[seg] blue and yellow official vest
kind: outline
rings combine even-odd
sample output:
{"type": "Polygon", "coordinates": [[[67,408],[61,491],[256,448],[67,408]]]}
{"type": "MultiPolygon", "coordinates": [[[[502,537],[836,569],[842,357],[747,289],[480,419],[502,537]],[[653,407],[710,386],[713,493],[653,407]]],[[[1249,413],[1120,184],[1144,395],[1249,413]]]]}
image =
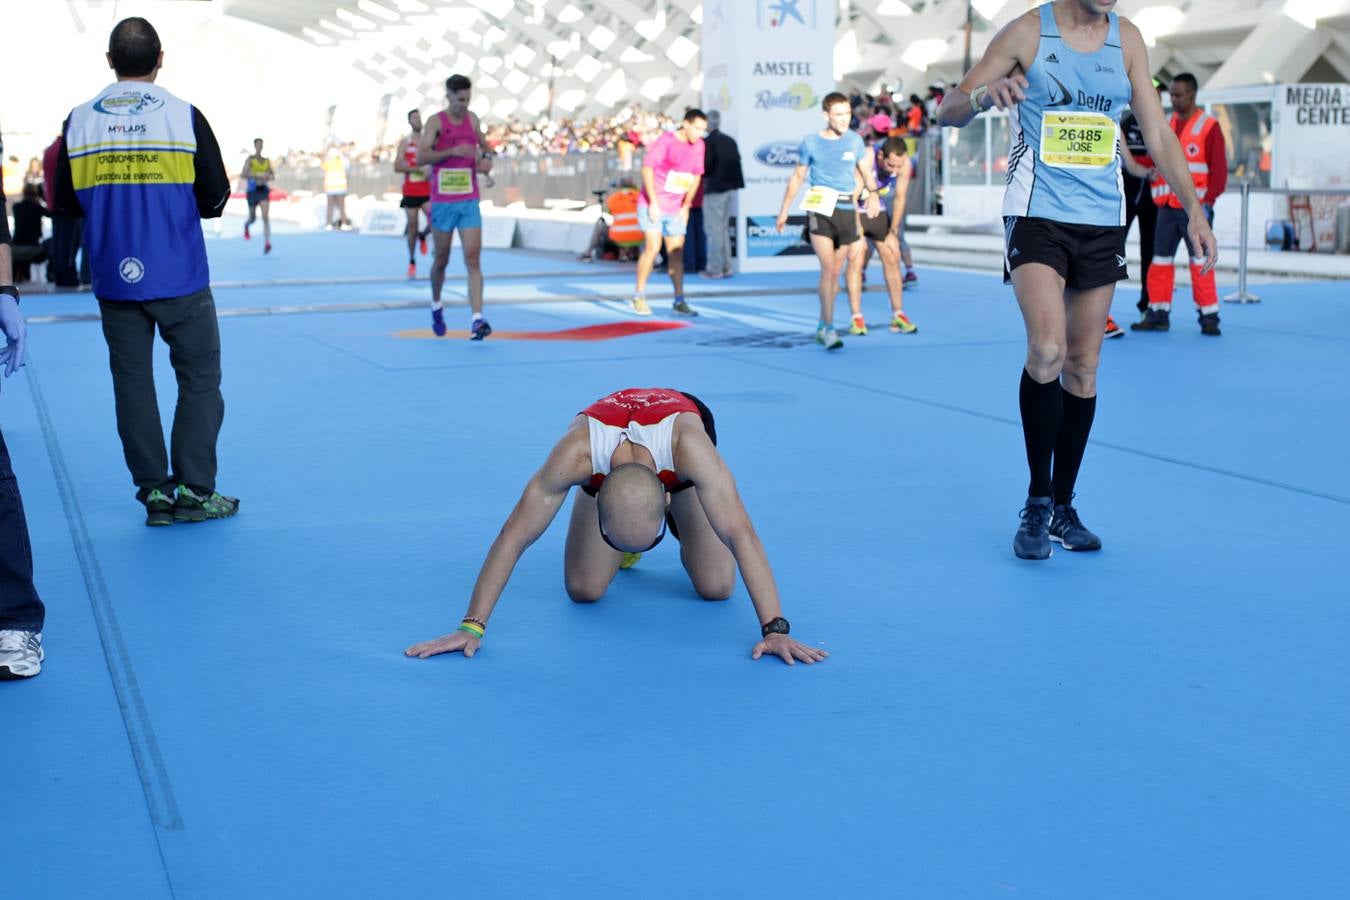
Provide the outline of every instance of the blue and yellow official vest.
{"type": "Polygon", "coordinates": [[[118,82],[103,90],[96,98],[72,111],[65,136],[74,188],[85,213],[84,244],[90,259],[94,293],[99,299],[135,301],[181,297],[209,286],[209,270],[198,208],[194,193],[196,140],[192,106],[150,82],[118,82]]]}

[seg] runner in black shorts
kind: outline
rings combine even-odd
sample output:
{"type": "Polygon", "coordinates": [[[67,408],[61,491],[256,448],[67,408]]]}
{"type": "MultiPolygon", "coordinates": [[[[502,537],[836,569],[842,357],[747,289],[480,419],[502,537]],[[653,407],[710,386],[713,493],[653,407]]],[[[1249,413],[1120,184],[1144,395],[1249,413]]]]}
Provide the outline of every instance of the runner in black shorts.
{"type": "Polygon", "coordinates": [[[876,194],[878,188],[862,137],[849,130],[851,107],[845,94],[835,92],[827,95],[821,103],[827,127],[804,137],[799,148],[799,162],[789,180],[776,225],[780,234],[786,225],[791,205],[804,182],[809,186],[801,207],[809,214],[808,233],[821,267],[819,287],[820,311],[816,340],[829,351],[844,345],[833,325],[833,313],[838,290],[838,279],[846,264],[851,247],[861,239],[855,202],[855,178],[860,178],[870,192],[866,207],[867,215],[876,216],[882,208],[876,194]]]}
{"type": "Polygon", "coordinates": [[[993,39],[981,60],[944,99],[938,113],[941,126],[962,127],[993,106],[1008,110],[1011,140],[1004,210],[1007,238],[1004,262],[1026,325],[1027,352],[1018,395],[1031,485],[1012,547],[1022,559],[1048,559],[1055,540],[1068,550],[1099,550],[1102,541],[1083,524],[1071,502],[1096,409],[1096,375],[1105,324],[1117,281],[1126,278],[1125,239],[1126,204],[1120,181],[1119,120],[1125,105],[1131,104],[1150,155],[1189,211],[1188,233],[1196,248],[1203,248],[1208,272],[1218,258],[1215,239],[1192,186],[1187,161],[1156,97],[1144,41],[1137,26],[1111,12],[1113,0],[1054,0],[1013,20],[993,39]]]}
{"type": "Polygon", "coordinates": [[[863,337],[868,333],[861,305],[861,287],[870,247],[875,245],[881,258],[891,311],[890,330],[897,333],[914,334],[918,329],[903,312],[903,295],[905,280],[900,271],[904,242],[902,231],[909,186],[913,169],[904,138],[887,138],[874,155],[876,176],[882,207],[881,215],[859,217],[865,240],[854,245],[848,271],[851,317],[850,334],[863,337]]]}
{"type": "Polygon", "coordinates": [[[270,242],[270,197],[271,183],[274,177],[274,171],[270,160],[262,154],[263,140],[257,137],[254,141],[254,153],[246,160],[240,176],[245,183],[246,199],[249,213],[244,228],[244,236],[247,241],[251,238],[250,228],[257,218],[257,211],[261,211],[264,230],[264,254],[270,253],[272,246],[270,242]]]}
{"type": "Polygon", "coordinates": [[[415,247],[420,245],[420,253],[425,256],[428,252],[426,239],[431,229],[430,216],[427,206],[430,199],[430,185],[428,167],[417,165],[417,150],[421,138],[423,125],[419,111],[415,109],[408,112],[408,117],[411,133],[400,140],[395,156],[395,171],[404,175],[400,207],[408,212],[405,233],[409,257],[408,278],[416,277],[415,247]],[[418,230],[419,209],[426,222],[426,229],[418,230]]]}

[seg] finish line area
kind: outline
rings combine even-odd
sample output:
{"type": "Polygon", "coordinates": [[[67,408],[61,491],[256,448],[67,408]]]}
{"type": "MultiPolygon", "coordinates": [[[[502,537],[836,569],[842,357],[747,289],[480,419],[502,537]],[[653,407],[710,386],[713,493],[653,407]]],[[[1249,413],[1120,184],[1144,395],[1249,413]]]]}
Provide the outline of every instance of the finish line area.
{"type": "MultiPolygon", "coordinates": [[[[225,422],[220,441],[220,490],[242,499],[237,519],[148,530],[122,460],[98,307],[89,293],[26,296],[30,365],[4,386],[4,433],[23,492],[51,654],[41,678],[0,689],[5,721],[13,824],[5,836],[7,897],[361,896],[451,887],[468,896],[684,897],[715,884],[716,896],[1333,896],[1349,881],[1350,785],[1350,617],[1342,569],[1350,520],[1344,387],[1350,380],[1343,281],[1263,284],[1261,304],[1223,306],[1223,338],[1202,338],[1183,296],[1169,334],[1132,334],[1103,346],[1097,416],[1075,501],[1105,549],[1028,563],[1010,551],[1027,482],[1016,389],[1026,343],[1013,292],[992,275],[924,268],[904,304],[919,333],[889,334],[884,293],[863,295],[872,332],[829,354],[817,346],[814,272],[686,280],[696,319],[672,318],[665,274],[653,275],[649,319],[628,310],[633,268],[531,250],[483,251],[490,338],[470,343],[459,244],[452,253],[445,339],[431,337],[426,278],[401,279],[403,242],[345,233],[299,233],[276,225],[269,257],[256,241],[208,237],[223,348],[225,422]],[[455,629],[486,551],[529,478],[576,412],[611,390],[664,385],[696,394],[715,411],[720,445],[776,574],[794,637],[832,653],[814,667],[748,658],[759,628],[743,586],[725,603],[697,597],[670,540],[619,576],[598,604],[569,603],[561,582],[564,523],[557,521],[519,562],[476,657],[404,658],[405,646],[455,629]]],[[[167,423],[177,389],[163,344],[156,349],[159,400],[167,423]]],[[[1120,289],[1112,313],[1129,322],[1137,289],[1120,289]]]]}

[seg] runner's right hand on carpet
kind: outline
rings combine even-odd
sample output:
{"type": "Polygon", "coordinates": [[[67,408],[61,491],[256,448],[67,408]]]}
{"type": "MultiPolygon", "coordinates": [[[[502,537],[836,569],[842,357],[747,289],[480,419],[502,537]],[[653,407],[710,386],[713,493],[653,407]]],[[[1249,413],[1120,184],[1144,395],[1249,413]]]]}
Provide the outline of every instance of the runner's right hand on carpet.
{"type": "Polygon", "coordinates": [[[457,631],[433,640],[426,641],[413,645],[405,650],[405,655],[422,659],[439,654],[460,651],[467,657],[472,657],[481,645],[480,639],[464,631],[457,631]]]}

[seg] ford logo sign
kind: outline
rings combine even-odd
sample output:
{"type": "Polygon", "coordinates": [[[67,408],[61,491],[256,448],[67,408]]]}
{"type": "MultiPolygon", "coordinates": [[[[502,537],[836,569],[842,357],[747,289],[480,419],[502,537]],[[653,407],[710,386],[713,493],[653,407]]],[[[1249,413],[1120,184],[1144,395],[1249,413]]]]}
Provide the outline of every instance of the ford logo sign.
{"type": "Polygon", "coordinates": [[[773,167],[792,168],[799,165],[799,144],[779,141],[763,145],[755,150],[754,157],[762,164],[773,167]]]}

